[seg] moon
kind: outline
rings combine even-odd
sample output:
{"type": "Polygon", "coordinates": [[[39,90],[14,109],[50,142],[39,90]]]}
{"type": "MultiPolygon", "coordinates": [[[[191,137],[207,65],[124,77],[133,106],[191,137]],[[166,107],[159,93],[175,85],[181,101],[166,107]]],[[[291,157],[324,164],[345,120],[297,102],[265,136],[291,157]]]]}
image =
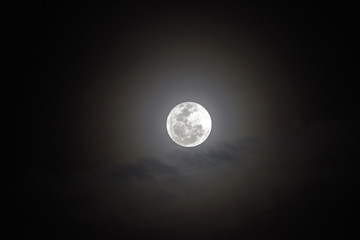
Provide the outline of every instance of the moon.
{"type": "Polygon", "coordinates": [[[201,144],[207,139],[210,134],[212,126],[212,121],[210,116],[207,110],[201,105],[195,102],[184,102],[175,106],[170,112],[167,118],[166,127],[167,125],[167,131],[171,139],[177,144],[184,147],[193,147],[197,146],[201,144]]]}

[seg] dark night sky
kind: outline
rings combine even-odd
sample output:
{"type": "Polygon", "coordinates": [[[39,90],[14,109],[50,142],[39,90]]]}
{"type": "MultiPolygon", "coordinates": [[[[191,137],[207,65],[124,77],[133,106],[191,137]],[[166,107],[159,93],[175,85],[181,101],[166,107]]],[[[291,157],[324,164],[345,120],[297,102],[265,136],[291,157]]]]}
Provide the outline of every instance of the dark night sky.
{"type": "Polygon", "coordinates": [[[355,167],[359,128],[359,113],[356,101],[357,89],[354,82],[360,77],[355,70],[355,16],[351,6],[314,4],[272,5],[204,5],[126,4],[108,6],[87,5],[83,6],[32,5],[16,12],[14,20],[16,55],[12,70],[19,97],[15,99],[19,117],[19,151],[23,161],[16,162],[16,183],[9,186],[18,200],[8,206],[12,210],[10,234],[15,238],[21,234],[42,239],[307,239],[322,239],[331,236],[343,237],[355,230],[352,222],[355,185],[355,167]],[[196,101],[209,111],[213,121],[213,129],[207,141],[195,148],[183,148],[173,143],[167,134],[165,124],[167,115],[174,106],[183,101],[196,101]]]}

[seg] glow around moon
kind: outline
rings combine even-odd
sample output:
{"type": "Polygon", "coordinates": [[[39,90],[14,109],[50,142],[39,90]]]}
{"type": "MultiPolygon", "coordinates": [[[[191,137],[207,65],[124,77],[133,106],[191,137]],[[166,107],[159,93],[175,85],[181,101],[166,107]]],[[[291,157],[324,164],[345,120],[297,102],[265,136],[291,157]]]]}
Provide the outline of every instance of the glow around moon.
{"type": "Polygon", "coordinates": [[[197,103],[193,102],[183,102],[174,107],[170,112],[167,118],[167,131],[171,139],[176,143],[181,146],[186,147],[194,147],[204,142],[208,137],[211,132],[212,124],[211,118],[208,112],[204,107],[197,103]]]}

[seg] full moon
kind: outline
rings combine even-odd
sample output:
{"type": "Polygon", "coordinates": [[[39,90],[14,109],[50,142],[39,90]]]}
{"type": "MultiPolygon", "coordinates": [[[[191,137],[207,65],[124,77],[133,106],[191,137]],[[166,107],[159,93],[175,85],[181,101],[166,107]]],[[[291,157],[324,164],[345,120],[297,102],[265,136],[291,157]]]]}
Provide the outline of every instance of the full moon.
{"type": "Polygon", "coordinates": [[[204,107],[197,103],[193,102],[184,102],[175,106],[170,112],[167,118],[166,127],[167,125],[167,131],[171,139],[176,143],[181,146],[186,147],[194,147],[199,145],[205,141],[208,137],[211,131],[212,125],[211,117],[208,112],[204,107]]]}

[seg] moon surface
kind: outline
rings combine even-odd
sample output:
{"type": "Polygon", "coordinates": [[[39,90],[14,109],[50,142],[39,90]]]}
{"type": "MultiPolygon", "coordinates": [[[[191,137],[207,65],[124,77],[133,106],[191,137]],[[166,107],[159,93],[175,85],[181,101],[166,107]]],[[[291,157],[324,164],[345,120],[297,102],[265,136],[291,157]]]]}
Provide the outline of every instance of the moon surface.
{"type": "Polygon", "coordinates": [[[167,125],[167,131],[171,139],[176,143],[181,146],[186,147],[194,147],[199,145],[207,139],[210,134],[212,126],[212,121],[210,116],[208,112],[204,107],[197,103],[193,102],[184,102],[175,106],[170,112],[167,118],[166,127],[167,125]]]}

